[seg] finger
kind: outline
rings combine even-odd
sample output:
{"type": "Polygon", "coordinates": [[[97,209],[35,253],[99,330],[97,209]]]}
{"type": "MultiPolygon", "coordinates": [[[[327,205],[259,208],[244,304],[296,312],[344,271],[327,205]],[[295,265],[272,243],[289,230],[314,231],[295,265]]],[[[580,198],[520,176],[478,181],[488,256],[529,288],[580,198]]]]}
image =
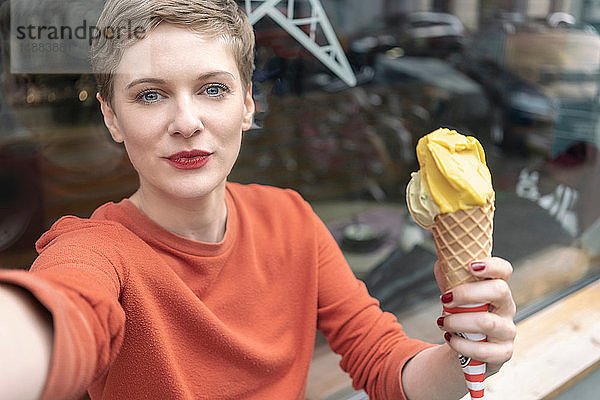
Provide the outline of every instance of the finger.
{"type": "Polygon", "coordinates": [[[475,359],[475,360],[492,364],[501,364],[506,362],[512,357],[513,351],[513,341],[491,342],[477,342],[462,338],[453,334],[446,334],[445,337],[449,346],[459,354],[475,359]]]}
{"type": "MultiPolygon", "coordinates": [[[[491,257],[489,258],[480,259],[472,261],[469,265],[471,273],[475,276],[482,279],[500,279],[508,281],[513,271],[512,265],[508,261],[498,257],[491,257]]],[[[437,260],[434,265],[434,273],[438,286],[443,293],[449,289],[446,285],[446,281],[444,278],[442,271],[442,261],[437,260]]]]}
{"type": "Polygon", "coordinates": [[[467,283],[456,287],[449,292],[446,292],[441,298],[446,308],[451,308],[469,304],[489,304],[489,311],[508,318],[513,319],[516,312],[516,308],[511,291],[506,281],[499,279],[492,279],[483,281],[467,283]]]}
{"type": "Polygon", "coordinates": [[[478,278],[487,279],[501,279],[505,281],[508,281],[513,271],[511,263],[504,259],[497,257],[493,257],[477,260],[475,260],[470,263],[470,269],[472,274],[478,278]]]}
{"type": "Polygon", "coordinates": [[[444,316],[437,320],[440,328],[451,333],[462,332],[480,333],[486,335],[488,342],[494,342],[513,341],[516,335],[516,328],[512,320],[492,313],[464,313],[444,316]]]}

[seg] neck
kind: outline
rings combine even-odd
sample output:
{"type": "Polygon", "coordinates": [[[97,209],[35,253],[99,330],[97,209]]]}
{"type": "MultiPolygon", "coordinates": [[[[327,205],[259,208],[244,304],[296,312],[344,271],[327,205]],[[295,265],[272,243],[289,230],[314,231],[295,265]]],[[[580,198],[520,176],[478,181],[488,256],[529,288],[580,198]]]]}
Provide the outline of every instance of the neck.
{"type": "Polygon", "coordinates": [[[223,240],[225,232],[227,216],[227,210],[225,202],[225,183],[202,198],[186,199],[174,199],[141,187],[128,199],[153,221],[164,228],[176,234],[192,240],[211,243],[217,243],[223,240]]]}

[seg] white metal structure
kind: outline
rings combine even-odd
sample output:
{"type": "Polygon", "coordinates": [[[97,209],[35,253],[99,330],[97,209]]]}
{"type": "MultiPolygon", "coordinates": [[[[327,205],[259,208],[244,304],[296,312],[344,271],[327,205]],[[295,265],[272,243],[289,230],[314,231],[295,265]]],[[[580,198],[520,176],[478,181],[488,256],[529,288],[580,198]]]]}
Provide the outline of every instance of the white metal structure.
{"type": "Polygon", "coordinates": [[[350,86],[356,86],[356,78],[352,70],[330,23],[319,0],[304,0],[310,7],[310,16],[297,18],[294,14],[295,0],[245,0],[246,12],[250,21],[253,25],[265,16],[269,16],[341,79],[350,86]],[[322,45],[317,42],[316,34],[319,28],[323,33],[327,43],[322,45]],[[299,27],[309,25],[309,35],[299,27]]]}

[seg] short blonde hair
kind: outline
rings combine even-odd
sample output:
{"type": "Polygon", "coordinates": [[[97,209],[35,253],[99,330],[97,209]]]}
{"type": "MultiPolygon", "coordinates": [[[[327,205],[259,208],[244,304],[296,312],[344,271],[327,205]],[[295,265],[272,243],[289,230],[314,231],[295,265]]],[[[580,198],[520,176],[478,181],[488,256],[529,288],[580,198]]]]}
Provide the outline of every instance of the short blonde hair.
{"type": "Polygon", "coordinates": [[[251,81],[254,62],[254,49],[255,41],[253,29],[245,14],[234,0],[107,0],[97,23],[98,34],[93,37],[91,56],[92,67],[96,78],[98,91],[103,99],[111,103],[114,90],[114,72],[122,57],[124,50],[143,38],[149,32],[163,22],[187,28],[210,38],[221,39],[230,47],[239,71],[244,89],[248,89],[251,81]],[[122,28],[128,32],[122,35],[122,28]]]}

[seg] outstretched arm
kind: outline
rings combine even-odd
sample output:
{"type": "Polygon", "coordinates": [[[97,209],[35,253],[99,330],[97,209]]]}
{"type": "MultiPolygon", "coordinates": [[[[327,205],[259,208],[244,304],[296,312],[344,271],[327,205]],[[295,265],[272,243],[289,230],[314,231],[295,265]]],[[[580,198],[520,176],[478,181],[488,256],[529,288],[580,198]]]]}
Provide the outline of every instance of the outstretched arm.
{"type": "Polygon", "coordinates": [[[467,393],[462,372],[458,362],[457,353],[488,363],[488,375],[498,372],[503,363],[511,359],[516,329],[513,321],[516,308],[507,282],[512,272],[511,263],[499,258],[490,258],[477,265],[478,271],[472,270],[473,275],[485,279],[478,282],[464,284],[449,290],[443,287],[443,280],[439,279],[439,264],[436,264],[436,277],[444,294],[442,300],[446,306],[453,307],[469,304],[489,303],[489,313],[470,313],[447,315],[437,321],[440,329],[444,330],[447,343],[441,346],[425,350],[413,357],[405,366],[402,372],[402,382],[408,399],[459,398],[467,393]],[[482,333],[487,336],[487,342],[473,342],[457,336],[456,332],[467,332],[482,333]]]}
{"type": "Polygon", "coordinates": [[[52,319],[48,311],[27,291],[17,286],[6,284],[0,284],[0,355],[0,392],[5,400],[19,399],[17,400],[36,399],[40,397],[45,384],[49,369],[52,352],[53,334],[52,319]]]}

